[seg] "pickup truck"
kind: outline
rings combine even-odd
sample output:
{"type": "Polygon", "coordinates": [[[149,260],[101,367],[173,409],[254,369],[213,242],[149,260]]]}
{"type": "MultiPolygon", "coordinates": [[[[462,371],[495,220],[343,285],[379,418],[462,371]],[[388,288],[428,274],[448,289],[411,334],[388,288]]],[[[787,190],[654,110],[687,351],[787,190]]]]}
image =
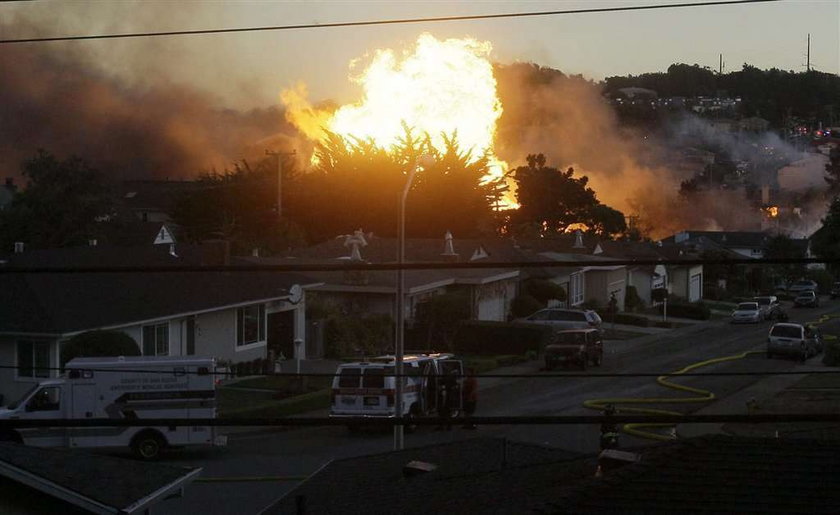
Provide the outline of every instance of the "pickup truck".
{"type": "Polygon", "coordinates": [[[599,329],[589,328],[591,329],[576,329],[560,331],[555,334],[555,338],[552,343],[546,346],[545,353],[545,365],[547,370],[551,370],[561,363],[567,364],[574,363],[582,370],[586,369],[590,363],[599,367],[603,359],[603,343],[599,329]]]}

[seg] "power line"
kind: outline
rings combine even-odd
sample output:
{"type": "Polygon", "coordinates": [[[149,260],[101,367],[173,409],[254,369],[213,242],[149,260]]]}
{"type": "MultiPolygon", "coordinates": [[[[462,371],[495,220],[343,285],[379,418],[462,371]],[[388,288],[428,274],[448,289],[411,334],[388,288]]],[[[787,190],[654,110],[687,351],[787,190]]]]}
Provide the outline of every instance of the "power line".
{"type": "Polygon", "coordinates": [[[151,37],[218,34],[252,32],[333,28],[407,24],[442,22],[484,20],[494,19],[603,13],[716,6],[776,2],[781,0],[730,0],[726,1],[717,1],[655,5],[625,6],[571,10],[537,11],[512,13],[415,18],[325,23],[303,24],[275,26],[229,28],[213,29],[168,31],[116,34],[108,34],[8,39],[0,40],[1,44],[89,40],[151,37]]]}
{"type": "Polygon", "coordinates": [[[228,272],[246,273],[267,272],[335,272],[358,271],[434,270],[545,268],[571,268],[588,267],[673,265],[678,266],[711,265],[724,265],[728,266],[745,265],[840,264],[840,258],[762,258],[758,259],[746,258],[720,259],[683,258],[677,259],[610,259],[557,261],[553,260],[478,262],[455,262],[365,263],[325,263],[258,265],[169,265],[147,266],[50,266],[0,265],[0,275],[9,274],[144,273],[166,273],[181,272],[185,273],[228,272]]]}

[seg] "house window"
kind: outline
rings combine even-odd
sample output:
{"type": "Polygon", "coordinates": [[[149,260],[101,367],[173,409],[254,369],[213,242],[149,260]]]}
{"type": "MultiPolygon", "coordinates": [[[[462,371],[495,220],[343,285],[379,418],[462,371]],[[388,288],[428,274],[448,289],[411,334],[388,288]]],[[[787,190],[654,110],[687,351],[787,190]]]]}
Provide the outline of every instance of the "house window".
{"type": "Polygon", "coordinates": [[[237,346],[245,345],[265,340],[265,306],[261,304],[237,309],[237,346]]]}
{"type": "Polygon", "coordinates": [[[150,356],[169,356],[169,323],[163,323],[161,324],[143,326],[143,355],[150,356]]]}
{"type": "Polygon", "coordinates": [[[584,294],[583,273],[575,273],[570,275],[570,293],[571,305],[577,305],[583,303],[584,299],[584,294]]]}
{"type": "Polygon", "coordinates": [[[45,378],[50,376],[50,342],[20,341],[17,344],[17,355],[18,377],[25,378],[45,378]]]}

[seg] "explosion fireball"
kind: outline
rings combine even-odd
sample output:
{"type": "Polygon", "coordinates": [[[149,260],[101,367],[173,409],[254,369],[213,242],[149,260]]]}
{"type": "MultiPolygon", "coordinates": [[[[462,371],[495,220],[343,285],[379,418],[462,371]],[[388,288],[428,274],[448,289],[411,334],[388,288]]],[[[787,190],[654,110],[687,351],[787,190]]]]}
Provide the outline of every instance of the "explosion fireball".
{"type": "Polygon", "coordinates": [[[281,93],[281,99],[286,107],[288,120],[310,139],[320,141],[325,136],[324,128],[346,138],[372,139],[380,148],[388,149],[395,145],[404,134],[403,123],[419,134],[428,134],[434,148],[444,150],[443,135],[457,134],[461,149],[471,151],[472,161],[487,155],[490,165],[489,177],[500,177],[504,172],[504,163],[496,158],[493,147],[497,121],[503,112],[496,90],[496,80],[488,57],[492,49],[491,44],[469,38],[439,40],[429,34],[421,34],[412,49],[399,56],[391,49],[376,50],[370,63],[362,73],[349,79],[362,86],[363,94],[360,101],[342,106],[333,112],[315,108],[308,102],[305,84],[299,84],[281,93]]]}

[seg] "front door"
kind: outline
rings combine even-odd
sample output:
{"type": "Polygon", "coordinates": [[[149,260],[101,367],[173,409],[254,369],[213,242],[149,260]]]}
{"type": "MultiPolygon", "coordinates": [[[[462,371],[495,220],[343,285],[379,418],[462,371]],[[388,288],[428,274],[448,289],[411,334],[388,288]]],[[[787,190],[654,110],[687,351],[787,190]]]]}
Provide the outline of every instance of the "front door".
{"type": "Polygon", "coordinates": [[[294,310],[289,310],[273,313],[269,313],[267,317],[267,345],[269,353],[276,358],[282,356],[286,359],[292,359],[295,357],[294,340],[294,310]]]}

